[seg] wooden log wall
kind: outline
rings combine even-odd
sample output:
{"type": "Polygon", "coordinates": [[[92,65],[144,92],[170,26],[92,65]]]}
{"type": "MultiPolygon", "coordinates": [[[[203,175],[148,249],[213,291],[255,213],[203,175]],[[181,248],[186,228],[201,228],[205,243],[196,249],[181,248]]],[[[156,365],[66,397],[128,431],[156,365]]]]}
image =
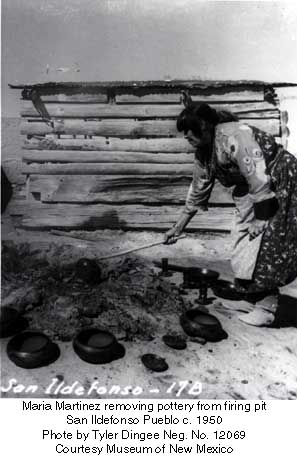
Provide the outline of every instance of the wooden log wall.
{"type": "MultiPolygon", "coordinates": [[[[266,131],[278,138],[286,136],[277,101],[271,88],[262,83],[217,84],[173,83],[160,82],[156,83],[114,83],[50,84],[13,87],[23,90],[21,104],[21,133],[23,137],[23,173],[26,178],[26,205],[16,203],[11,210],[13,216],[22,217],[22,226],[28,228],[97,229],[101,228],[165,230],[175,222],[182,209],[191,179],[193,159],[193,149],[176,129],[176,118],[182,109],[181,90],[187,90],[195,102],[206,102],[216,109],[231,110],[243,121],[266,131]]],[[[189,230],[229,231],[232,227],[234,209],[230,190],[225,189],[217,182],[212,194],[209,210],[197,215],[189,226],[189,230]]]]}

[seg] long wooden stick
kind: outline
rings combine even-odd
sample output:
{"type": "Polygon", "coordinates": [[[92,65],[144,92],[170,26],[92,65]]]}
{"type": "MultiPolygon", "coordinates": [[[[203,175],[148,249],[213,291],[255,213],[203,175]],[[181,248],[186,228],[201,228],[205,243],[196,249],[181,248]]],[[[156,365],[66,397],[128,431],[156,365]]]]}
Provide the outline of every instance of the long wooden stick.
{"type": "MultiPolygon", "coordinates": [[[[145,245],[130,249],[117,253],[111,255],[103,256],[105,257],[101,257],[97,260],[104,260],[132,253],[137,251],[164,244],[164,240],[156,242],[155,242],[145,245]]],[[[176,241],[178,240],[186,237],[186,235],[181,235],[175,239],[176,241]]]]}
{"type": "MultiPolygon", "coordinates": [[[[164,244],[164,240],[162,239],[161,241],[155,242],[130,249],[126,250],[99,258],[98,260],[104,260],[109,259],[114,257],[118,257],[124,255],[138,251],[155,246],[159,245],[164,244]]],[[[96,243],[96,240],[88,239],[86,239],[81,236],[76,236],[63,231],[57,230],[51,230],[51,234],[60,236],[64,236],[84,241],[88,241],[96,243]]],[[[178,240],[186,237],[187,236],[183,234],[175,239],[176,241],[178,240]]],[[[103,240],[110,240],[110,238],[106,238],[103,240]]],[[[103,239],[98,240],[99,241],[103,239]]]]}

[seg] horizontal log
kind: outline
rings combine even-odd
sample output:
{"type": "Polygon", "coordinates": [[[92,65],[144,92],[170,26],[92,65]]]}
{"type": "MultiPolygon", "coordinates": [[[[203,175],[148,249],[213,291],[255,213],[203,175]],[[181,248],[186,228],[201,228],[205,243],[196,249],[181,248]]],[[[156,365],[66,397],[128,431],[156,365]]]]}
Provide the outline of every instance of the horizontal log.
{"type": "Polygon", "coordinates": [[[90,139],[71,139],[44,137],[39,138],[25,139],[23,147],[30,150],[32,149],[63,150],[71,150],[94,151],[102,150],[107,151],[125,151],[136,152],[140,151],[145,152],[160,153],[183,153],[194,152],[194,148],[190,145],[188,141],[180,137],[160,139],[147,139],[143,138],[135,139],[121,139],[114,137],[110,137],[107,139],[104,137],[98,137],[90,139]]]}
{"type": "MultiPolygon", "coordinates": [[[[82,203],[86,204],[95,203],[124,204],[142,203],[147,204],[184,204],[189,186],[191,181],[191,177],[153,176],[116,176],[112,175],[96,176],[51,176],[31,175],[29,179],[28,191],[28,195],[31,200],[39,200],[43,202],[76,203],[82,203]]],[[[218,182],[215,183],[209,203],[213,205],[233,205],[233,201],[230,188],[225,188],[218,182]]]]}
{"type": "MultiPolygon", "coordinates": [[[[115,221],[111,218],[105,219],[82,217],[73,217],[69,216],[65,217],[53,217],[45,215],[38,218],[31,217],[22,219],[18,226],[25,229],[40,230],[48,230],[52,229],[69,230],[93,230],[100,229],[123,230],[160,231],[165,232],[171,228],[175,221],[159,221],[155,221],[150,218],[131,222],[127,221],[115,221]]],[[[186,229],[186,232],[202,231],[207,232],[231,232],[233,227],[233,218],[222,218],[222,215],[210,220],[203,215],[199,220],[190,222],[186,229]]],[[[177,218],[179,215],[173,215],[177,218]]]]}
{"type": "Polygon", "coordinates": [[[29,135],[60,134],[68,134],[73,135],[78,134],[87,135],[120,136],[136,137],[137,136],[177,136],[178,134],[175,120],[155,120],[143,121],[111,119],[109,120],[95,121],[73,120],[55,120],[53,127],[49,124],[44,122],[34,122],[22,121],[21,126],[21,133],[29,135]]]}
{"type": "MultiPolygon", "coordinates": [[[[121,206],[103,205],[78,205],[31,203],[24,205],[16,204],[9,209],[12,216],[23,216],[22,221],[22,226],[27,228],[44,229],[54,228],[75,229],[129,229],[166,230],[174,224],[180,215],[181,207],[174,207],[168,206],[160,207],[156,207],[141,205],[125,205],[121,206]]],[[[231,231],[233,224],[234,210],[231,208],[212,208],[206,212],[202,212],[193,219],[187,228],[190,230],[201,229],[211,231],[231,231]]]]}
{"type": "MultiPolygon", "coordinates": [[[[41,100],[45,103],[57,103],[61,102],[71,104],[86,103],[90,104],[94,103],[96,104],[107,103],[108,99],[107,94],[94,93],[94,94],[79,93],[75,94],[60,93],[58,94],[49,94],[41,95],[41,100]]],[[[22,104],[24,101],[22,98],[22,104]]]]}
{"type": "Polygon", "coordinates": [[[238,117],[238,119],[248,123],[253,119],[255,120],[258,119],[264,119],[262,120],[269,119],[280,119],[280,113],[278,109],[273,109],[275,110],[265,110],[261,111],[261,110],[257,111],[243,112],[245,111],[235,113],[238,117]]]}
{"type": "Polygon", "coordinates": [[[173,91],[185,89],[199,91],[222,91],[224,92],[232,90],[245,91],[243,90],[261,91],[265,88],[278,87],[296,86],[296,84],[283,82],[273,83],[268,83],[264,81],[254,80],[216,80],[186,79],[177,79],[168,78],[160,80],[155,80],[95,81],[70,81],[61,82],[25,83],[9,84],[10,87],[14,89],[38,90],[38,92],[51,93],[69,92],[73,93],[82,92],[88,93],[93,92],[97,93],[111,89],[116,90],[137,92],[143,90],[147,90],[154,93],[158,90],[165,93],[173,91]]]}
{"type": "MultiPolygon", "coordinates": [[[[198,102],[227,102],[229,103],[241,101],[264,101],[264,94],[263,90],[244,90],[242,91],[234,89],[229,91],[209,92],[211,91],[200,91],[200,93],[195,95],[190,93],[193,101],[198,102]]],[[[126,94],[116,95],[116,103],[180,103],[181,97],[181,91],[176,93],[162,94],[163,93],[138,95],[130,94],[126,94]]]]}
{"type": "Polygon", "coordinates": [[[22,158],[25,163],[45,163],[49,162],[56,163],[141,163],[172,164],[177,163],[182,164],[189,163],[193,164],[194,158],[194,154],[179,153],[181,154],[160,153],[156,154],[152,153],[136,152],[127,152],[119,151],[115,152],[107,151],[86,151],[82,152],[73,150],[73,151],[32,150],[24,152],[22,158]]]}
{"type": "MultiPolygon", "coordinates": [[[[182,136],[177,132],[175,120],[149,120],[143,121],[111,119],[109,120],[95,121],[73,120],[60,120],[55,121],[53,126],[44,122],[34,122],[22,121],[21,126],[21,133],[28,135],[63,134],[77,135],[81,134],[86,135],[113,136],[122,137],[153,136],[157,137],[176,136],[182,136]]],[[[277,119],[250,119],[248,123],[261,129],[266,131],[272,135],[279,136],[280,128],[280,121],[277,119]]]]}
{"type": "Polygon", "coordinates": [[[32,164],[23,166],[22,173],[27,175],[31,174],[58,175],[63,174],[68,175],[133,175],[137,174],[144,175],[162,175],[166,174],[171,175],[192,175],[193,171],[193,164],[138,164],[132,163],[128,164],[124,163],[113,164],[107,163],[102,164],[90,163],[74,163],[70,164],[32,164]]]}
{"type": "MultiPolygon", "coordinates": [[[[142,105],[136,104],[127,105],[105,104],[69,104],[61,103],[57,104],[51,103],[46,103],[43,105],[51,118],[173,118],[177,117],[183,108],[183,105],[169,104],[142,105]]],[[[279,110],[266,102],[257,102],[255,103],[220,104],[211,104],[215,109],[222,110],[228,110],[238,114],[239,118],[248,118],[252,117],[265,118],[279,118],[279,110]]],[[[22,101],[21,116],[32,118],[38,118],[41,116],[31,101],[22,101]]]]}

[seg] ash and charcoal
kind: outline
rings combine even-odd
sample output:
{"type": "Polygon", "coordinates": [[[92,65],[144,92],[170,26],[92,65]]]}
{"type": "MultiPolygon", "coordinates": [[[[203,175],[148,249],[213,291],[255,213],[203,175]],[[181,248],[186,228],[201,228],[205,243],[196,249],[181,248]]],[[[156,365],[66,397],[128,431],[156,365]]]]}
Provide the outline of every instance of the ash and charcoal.
{"type": "Polygon", "coordinates": [[[3,277],[2,284],[3,304],[15,307],[22,312],[29,322],[30,329],[41,330],[51,338],[66,341],[72,340],[79,330],[88,326],[94,326],[99,329],[108,329],[121,339],[130,340],[138,339],[150,341],[157,335],[179,331],[179,316],[192,305],[180,294],[180,290],[136,257],[123,258],[97,263],[98,271],[95,267],[96,260],[92,260],[90,265],[91,278],[87,276],[88,264],[77,259],[67,259],[67,254],[58,247],[51,247],[49,252],[36,250],[32,251],[28,244],[16,245],[10,243],[2,246],[2,267],[3,277]]]}

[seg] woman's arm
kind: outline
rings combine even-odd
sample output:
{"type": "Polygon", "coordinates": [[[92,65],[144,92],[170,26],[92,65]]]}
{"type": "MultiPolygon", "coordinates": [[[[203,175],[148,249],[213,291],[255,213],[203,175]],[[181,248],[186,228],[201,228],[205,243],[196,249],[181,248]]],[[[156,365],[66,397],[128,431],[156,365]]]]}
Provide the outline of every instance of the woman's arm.
{"type": "Polygon", "coordinates": [[[259,144],[255,139],[249,126],[242,125],[238,130],[237,134],[229,139],[229,143],[232,153],[232,157],[238,164],[240,171],[247,181],[249,189],[249,194],[253,204],[255,219],[250,226],[249,231],[251,238],[255,237],[265,230],[269,220],[276,212],[278,208],[278,203],[274,193],[271,188],[271,177],[266,171],[266,164],[264,156],[259,144]]]}
{"type": "Polygon", "coordinates": [[[201,163],[197,158],[195,158],[193,176],[192,182],[189,188],[184,208],[178,220],[170,230],[165,233],[164,240],[164,244],[174,243],[176,238],[181,234],[194,215],[197,213],[198,209],[206,206],[210,196],[214,183],[214,179],[209,176],[208,169],[204,166],[201,163]]]}

